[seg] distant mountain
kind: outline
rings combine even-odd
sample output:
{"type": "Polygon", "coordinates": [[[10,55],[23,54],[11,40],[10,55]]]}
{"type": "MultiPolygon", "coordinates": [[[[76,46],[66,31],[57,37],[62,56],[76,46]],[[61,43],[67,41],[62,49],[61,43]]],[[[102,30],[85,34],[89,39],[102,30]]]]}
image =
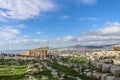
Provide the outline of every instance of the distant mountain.
{"type": "Polygon", "coordinates": [[[58,50],[65,53],[83,53],[97,51],[108,51],[113,50],[113,47],[117,45],[114,44],[112,45],[105,45],[97,46],[93,46],[87,45],[89,46],[85,45],[76,45],[62,48],[57,48],[53,50],[58,50]]]}
{"type": "Polygon", "coordinates": [[[116,45],[104,45],[96,46],[90,45],[92,46],[88,45],[74,45],[76,46],[71,46],[69,47],[77,48],[81,48],[82,47],[90,49],[96,49],[94,48],[98,49],[103,48],[109,47],[107,48],[112,47],[116,45]]]}

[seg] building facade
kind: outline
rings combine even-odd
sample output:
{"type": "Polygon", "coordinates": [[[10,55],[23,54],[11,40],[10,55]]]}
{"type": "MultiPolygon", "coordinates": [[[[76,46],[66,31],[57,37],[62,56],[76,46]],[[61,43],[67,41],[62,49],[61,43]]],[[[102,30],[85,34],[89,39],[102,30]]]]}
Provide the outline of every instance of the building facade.
{"type": "Polygon", "coordinates": [[[48,56],[46,55],[50,55],[48,53],[48,49],[50,48],[46,47],[39,47],[41,48],[37,48],[32,50],[25,51],[20,53],[21,56],[30,57],[38,58],[40,59],[44,59],[48,56]]]}

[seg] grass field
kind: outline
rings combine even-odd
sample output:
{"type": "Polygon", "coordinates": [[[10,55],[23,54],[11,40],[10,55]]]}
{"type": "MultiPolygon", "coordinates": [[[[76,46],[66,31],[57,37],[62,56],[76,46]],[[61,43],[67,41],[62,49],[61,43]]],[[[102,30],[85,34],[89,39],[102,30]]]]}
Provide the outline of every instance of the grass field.
{"type": "Polygon", "coordinates": [[[21,60],[9,59],[0,59],[0,80],[25,80],[24,77],[25,79],[25,75],[27,72],[26,73],[27,70],[27,62],[29,61],[25,61],[20,59],[21,60]]]}
{"type": "Polygon", "coordinates": [[[87,62],[89,60],[84,57],[75,57],[70,61],[77,64],[83,64],[87,62]]]}
{"type": "MultiPolygon", "coordinates": [[[[3,59],[5,60],[1,59],[0,62],[0,80],[26,80],[28,79],[27,66],[27,65],[30,61],[29,60],[27,61],[21,60],[3,59]]],[[[84,80],[94,80],[93,78],[89,78],[84,75],[80,74],[78,74],[80,73],[75,71],[71,68],[70,68],[57,64],[57,60],[55,59],[53,59],[53,63],[51,63],[51,62],[47,60],[40,61],[36,60],[38,61],[32,60],[32,61],[35,65],[35,63],[40,63],[41,65],[41,62],[44,62],[48,64],[48,66],[50,66],[54,69],[58,71],[60,73],[64,73],[65,75],[69,75],[73,77],[79,77],[84,80]]],[[[32,76],[33,76],[38,80],[42,80],[41,77],[42,79],[42,75],[50,77],[49,78],[49,80],[59,80],[58,78],[54,78],[51,73],[52,72],[48,70],[44,67],[46,66],[42,66],[41,70],[42,70],[41,72],[32,74],[32,76]]],[[[75,58],[69,60],[72,62],[78,64],[83,64],[87,62],[88,60],[86,58],[82,57],[73,57],[75,58]]],[[[62,61],[66,63],[68,62],[69,58],[62,58],[62,61]]],[[[65,77],[65,80],[75,80],[77,79],[73,78],[65,77]]]]}
{"type": "Polygon", "coordinates": [[[9,66],[7,65],[0,65],[0,80],[24,80],[24,77],[26,73],[27,69],[27,65],[16,66],[14,65],[9,66]]]}

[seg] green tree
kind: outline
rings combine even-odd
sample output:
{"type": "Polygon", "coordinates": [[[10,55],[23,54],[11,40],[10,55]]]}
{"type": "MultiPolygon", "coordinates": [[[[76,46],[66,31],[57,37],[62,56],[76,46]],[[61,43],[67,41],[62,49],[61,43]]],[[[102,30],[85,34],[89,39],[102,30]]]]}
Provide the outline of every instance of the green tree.
{"type": "Polygon", "coordinates": [[[116,47],[113,47],[115,51],[120,51],[120,46],[116,47]]]}

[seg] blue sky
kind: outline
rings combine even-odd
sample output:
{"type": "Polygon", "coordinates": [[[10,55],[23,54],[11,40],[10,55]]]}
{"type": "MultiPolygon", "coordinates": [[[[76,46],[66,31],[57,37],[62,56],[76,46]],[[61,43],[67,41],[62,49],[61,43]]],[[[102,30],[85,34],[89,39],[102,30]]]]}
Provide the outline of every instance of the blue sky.
{"type": "Polygon", "coordinates": [[[48,46],[52,48],[69,46],[74,45],[80,44],[81,45],[96,45],[115,44],[119,44],[119,40],[120,40],[119,36],[120,32],[120,9],[119,11],[120,5],[119,6],[120,0],[0,0],[0,50],[13,49],[27,49],[34,48],[42,46],[48,46]]]}

